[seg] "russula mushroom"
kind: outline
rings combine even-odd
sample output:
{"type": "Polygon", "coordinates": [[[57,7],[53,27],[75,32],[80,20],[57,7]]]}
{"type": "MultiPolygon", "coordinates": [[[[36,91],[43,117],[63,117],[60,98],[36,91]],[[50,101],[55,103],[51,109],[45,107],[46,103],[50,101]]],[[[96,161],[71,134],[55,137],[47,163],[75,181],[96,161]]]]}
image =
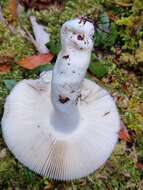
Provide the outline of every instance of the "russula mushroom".
{"type": "Polygon", "coordinates": [[[50,71],[42,73],[40,78],[36,80],[24,80],[18,83],[7,98],[5,105],[4,115],[2,121],[2,130],[5,141],[11,151],[20,162],[30,169],[43,176],[47,176],[52,179],[61,180],[70,180],[86,176],[102,166],[109,157],[117,141],[120,125],[120,121],[117,109],[113,99],[108,92],[99,86],[94,82],[84,78],[89,64],[93,45],[92,39],[94,32],[93,24],[88,21],[78,18],[65,22],[61,29],[61,42],[62,48],[58,56],[53,72],[50,71]]]}

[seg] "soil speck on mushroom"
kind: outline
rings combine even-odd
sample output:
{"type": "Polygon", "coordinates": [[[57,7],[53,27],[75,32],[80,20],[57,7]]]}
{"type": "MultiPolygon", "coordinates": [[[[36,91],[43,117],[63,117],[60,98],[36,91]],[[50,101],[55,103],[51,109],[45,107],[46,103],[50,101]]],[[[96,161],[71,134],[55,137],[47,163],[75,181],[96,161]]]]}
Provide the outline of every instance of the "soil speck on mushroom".
{"type": "Polygon", "coordinates": [[[63,57],[64,59],[68,59],[69,57],[69,55],[64,55],[63,57]]]}
{"type": "Polygon", "coordinates": [[[103,115],[105,116],[111,113],[109,112],[107,112],[103,115]]]}
{"type": "Polygon", "coordinates": [[[84,40],[84,36],[80,35],[78,35],[77,38],[79,40],[84,40]]]}
{"type": "Polygon", "coordinates": [[[59,95],[59,101],[63,104],[69,101],[70,99],[67,97],[59,95]]]}

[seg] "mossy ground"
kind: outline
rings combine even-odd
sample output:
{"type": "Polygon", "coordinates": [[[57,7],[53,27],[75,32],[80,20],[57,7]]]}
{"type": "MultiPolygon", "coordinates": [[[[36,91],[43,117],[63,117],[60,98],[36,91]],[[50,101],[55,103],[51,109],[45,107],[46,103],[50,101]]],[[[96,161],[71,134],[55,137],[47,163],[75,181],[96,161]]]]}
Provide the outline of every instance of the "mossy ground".
{"type": "MultiPolygon", "coordinates": [[[[59,40],[59,30],[61,25],[65,21],[80,15],[89,15],[93,20],[97,19],[99,11],[104,9],[104,11],[109,12],[118,17],[114,22],[117,26],[118,37],[114,43],[105,44],[105,48],[100,50],[95,48],[92,55],[93,57],[92,61],[93,63],[97,61],[97,57],[100,57],[99,62],[103,62],[108,68],[108,73],[100,79],[90,74],[90,77],[98,83],[106,88],[115,98],[121,117],[129,131],[131,138],[131,143],[119,142],[116,147],[112,155],[105,165],[99,170],[86,178],[67,183],[61,182],[54,182],[36,175],[18,163],[7,149],[4,157],[0,158],[0,189],[29,189],[34,190],[45,189],[57,189],[61,190],[65,189],[70,190],[82,189],[107,190],[143,190],[143,169],[139,170],[136,166],[136,164],[139,160],[143,160],[143,86],[142,79],[143,49],[143,24],[142,20],[143,2],[138,0],[130,1],[132,0],[121,1],[122,5],[116,0],[112,1],[96,0],[89,0],[85,1],[79,0],[65,0],[64,10],[61,10],[53,6],[47,11],[33,11],[32,14],[36,15],[40,22],[41,22],[48,26],[48,29],[51,34],[51,44],[58,44],[59,40]],[[117,46],[122,48],[121,56],[118,63],[115,62],[117,46]],[[130,31],[136,29],[135,24],[141,29],[133,35],[130,31]],[[126,4],[132,5],[130,6],[122,6],[126,4]],[[139,21],[135,22],[135,17],[139,21]]],[[[22,58],[36,53],[31,44],[20,37],[12,35],[2,23],[0,23],[0,57],[4,56],[9,56],[13,57],[12,70],[7,74],[0,75],[0,117],[2,117],[4,101],[9,92],[4,84],[4,80],[11,79],[18,81],[24,78],[35,78],[39,75],[37,70],[30,71],[23,69],[15,63],[22,58]]],[[[21,17],[23,18],[23,24],[30,29],[26,12],[23,12],[21,17]]],[[[4,6],[4,13],[8,20],[10,20],[10,16],[7,10],[7,1],[2,1],[4,6]]],[[[0,152],[6,148],[1,133],[0,134],[0,152]]]]}

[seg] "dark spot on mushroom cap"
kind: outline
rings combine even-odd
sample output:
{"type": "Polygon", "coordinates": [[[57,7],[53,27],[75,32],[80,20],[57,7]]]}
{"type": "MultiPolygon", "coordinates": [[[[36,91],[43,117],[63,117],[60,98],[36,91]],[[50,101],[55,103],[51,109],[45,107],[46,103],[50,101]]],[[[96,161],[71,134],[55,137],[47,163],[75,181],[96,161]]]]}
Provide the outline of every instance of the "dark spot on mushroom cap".
{"type": "Polygon", "coordinates": [[[65,55],[64,54],[63,59],[68,59],[69,57],[69,55],[65,55]]]}
{"type": "Polygon", "coordinates": [[[70,63],[67,64],[70,65],[70,63]]]}
{"type": "Polygon", "coordinates": [[[67,97],[59,95],[59,101],[64,104],[65,103],[69,101],[70,99],[67,97]]]}
{"type": "Polygon", "coordinates": [[[77,37],[77,39],[82,41],[83,39],[84,41],[84,36],[83,36],[79,34],[77,37]]]}
{"type": "Polygon", "coordinates": [[[76,73],[73,69],[72,73],[76,73]]]}
{"type": "Polygon", "coordinates": [[[111,112],[107,112],[103,115],[105,116],[109,114],[111,112]]]}

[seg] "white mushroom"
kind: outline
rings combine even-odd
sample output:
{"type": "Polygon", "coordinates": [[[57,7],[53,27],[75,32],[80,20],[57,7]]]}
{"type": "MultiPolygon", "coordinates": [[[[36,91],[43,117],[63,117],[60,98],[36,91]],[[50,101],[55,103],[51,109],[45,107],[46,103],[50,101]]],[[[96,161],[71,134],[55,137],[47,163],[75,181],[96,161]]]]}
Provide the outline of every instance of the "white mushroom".
{"type": "Polygon", "coordinates": [[[94,171],[104,164],[109,157],[117,141],[120,122],[118,112],[114,101],[108,92],[93,82],[84,78],[90,61],[91,51],[93,46],[92,37],[94,33],[94,29],[93,24],[83,19],[78,18],[67,22],[62,26],[61,33],[61,40],[62,48],[59,54],[52,75],[51,71],[43,73],[40,79],[34,80],[24,80],[18,83],[6,100],[4,115],[2,121],[2,130],[5,141],[9,148],[18,160],[30,169],[43,176],[47,176],[50,178],[60,180],[70,180],[82,177],[87,175],[94,171]]]}

